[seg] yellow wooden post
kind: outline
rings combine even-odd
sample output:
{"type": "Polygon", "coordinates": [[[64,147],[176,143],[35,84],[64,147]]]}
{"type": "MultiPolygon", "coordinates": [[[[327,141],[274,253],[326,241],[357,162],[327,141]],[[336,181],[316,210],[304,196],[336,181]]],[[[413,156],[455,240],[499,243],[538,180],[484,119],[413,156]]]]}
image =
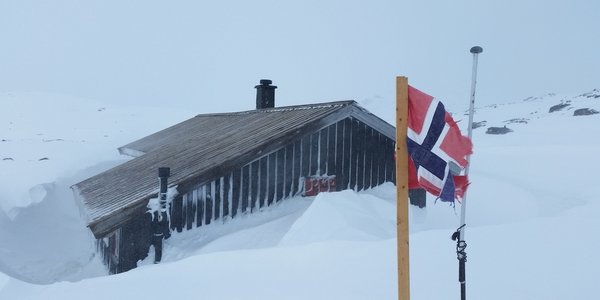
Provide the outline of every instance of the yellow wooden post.
{"type": "Polygon", "coordinates": [[[408,211],[408,153],[406,141],[407,137],[408,105],[408,81],[407,77],[396,77],[396,176],[397,198],[397,236],[398,258],[398,300],[410,300],[409,253],[409,234],[408,211]]]}

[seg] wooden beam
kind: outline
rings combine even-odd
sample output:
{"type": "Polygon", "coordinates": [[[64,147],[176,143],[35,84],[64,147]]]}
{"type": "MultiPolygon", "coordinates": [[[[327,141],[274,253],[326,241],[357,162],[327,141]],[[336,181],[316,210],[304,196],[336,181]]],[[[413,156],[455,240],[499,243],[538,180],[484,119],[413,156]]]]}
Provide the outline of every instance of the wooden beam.
{"type": "Polygon", "coordinates": [[[410,300],[410,294],[409,257],[409,235],[408,212],[408,154],[406,141],[407,137],[408,105],[408,81],[407,77],[396,77],[396,176],[397,198],[397,236],[398,258],[398,300],[410,300]]]}

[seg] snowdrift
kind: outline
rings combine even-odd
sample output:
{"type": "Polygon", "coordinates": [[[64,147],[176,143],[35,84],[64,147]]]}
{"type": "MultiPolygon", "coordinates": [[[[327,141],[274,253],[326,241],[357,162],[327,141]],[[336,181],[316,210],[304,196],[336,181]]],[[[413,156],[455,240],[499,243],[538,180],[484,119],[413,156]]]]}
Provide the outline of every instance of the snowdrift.
{"type": "MultiPolygon", "coordinates": [[[[349,241],[371,241],[394,238],[396,233],[395,228],[396,217],[394,203],[366,194],[359,195],[353,191],[347,190],[342,192],[332,193],[322,193],[317,195],[313,203],[293,225],[283,237],[279,245],[283,246],[298,245],[336,240],[349,241]]],[[[388,189],[394,187],[387,185],[388,189]]]]}

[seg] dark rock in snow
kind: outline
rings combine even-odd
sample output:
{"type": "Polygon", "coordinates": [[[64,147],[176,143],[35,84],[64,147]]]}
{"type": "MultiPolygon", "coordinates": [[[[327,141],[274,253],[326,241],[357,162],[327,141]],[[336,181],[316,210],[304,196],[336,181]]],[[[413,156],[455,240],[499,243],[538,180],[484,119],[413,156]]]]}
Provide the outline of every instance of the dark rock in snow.
{"type": "Polygon", "coordinates": [[[595,89],[590,92],[582,94],[580,97],[595,98],[600,98],[600,90],[596,89],[595,89]]]}
{"type": "Polygon", "coordinates": [[[527,124],[529,120],[530,119],[522,118],[516,118],[504,121],[504,122],[508,124],[514,123],[518,123],[527,124]]]}
{"type": "Polygon", "coordinates": [[[473,122],[472,127],[472,129],[476,129],[477,128],[486,126],[487,122],[488,121],[481,121],[479,122],[473,122]]]}
{"type": "Polygon", "coordinates": [[[7,158],[3,158],[2,160],[7,161],[13,161],[14,159],[10,157],[5,157],[7,158]]]}
{"type": "Polygon", "coordinates": [[[37,161],[40,161],[49,160],[49,158],[45,157],[41,158],[37,161]]]}
{"type": "Polygon", "coordinates": [[[589,115],[598,114],[599,112],[593,109],[587,108],[581,108],[583,109],[579,109],[575,110],[573,115],[576,116],[580,116],[589,115]]]}
{"type": "Polygon", "coordinates": [[[549,109],[549,113],[556,112],[554,111],[559,111],[571,105],[567,103],[562,103],[553,106],[549,109]]]}
{"type": "Polygon", "coordinates": [[[553,92],[540,96],[531,96],[527,98],[523,99],[523,103],[524,102],[539,100],[544,99],[546,97],[552,97],[556,95],[556,93],[551,93],[553,92]]]}
{"type": "Polygon", "coordinates": [[[505,126],[503,127],[489,127],[486,132],[486,134],[490,134],[499,135],[506,134],[513,131],[505,126]]]}

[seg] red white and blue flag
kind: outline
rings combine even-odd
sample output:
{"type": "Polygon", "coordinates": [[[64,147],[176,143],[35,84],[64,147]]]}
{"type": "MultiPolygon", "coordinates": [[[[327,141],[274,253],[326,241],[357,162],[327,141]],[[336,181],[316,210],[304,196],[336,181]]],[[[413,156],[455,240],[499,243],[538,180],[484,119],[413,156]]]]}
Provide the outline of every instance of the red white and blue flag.
{"type": "Polygon", "coordinates": [[[472,153],[472,144],[469,138],[462,135],[458,126],[439,100],[410,86],[408,86],[408,121],[407,144],[410,158],[414,164],[416,176],[409,185],[415,185],[414,180],[418,181],[418,185],[437,197],[442,201],[453,202],[455,198],[461,198],[468,184],[467,179],[463,176],[459,176],[460,172],[467,166],[467,156],[472,153]]]}

